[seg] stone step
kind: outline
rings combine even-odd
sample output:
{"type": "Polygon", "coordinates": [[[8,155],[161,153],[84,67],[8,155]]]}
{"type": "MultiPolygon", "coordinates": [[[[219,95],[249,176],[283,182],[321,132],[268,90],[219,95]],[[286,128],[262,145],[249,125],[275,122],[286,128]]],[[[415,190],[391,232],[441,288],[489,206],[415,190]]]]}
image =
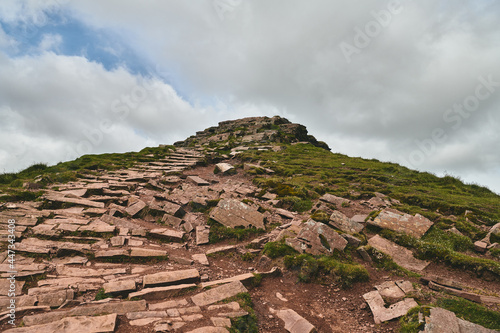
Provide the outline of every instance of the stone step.
{"type": "Polygon", "coordinates": [[[231,297],[235,296],[240,293],[244,293],[248,291],[240,281],[235,281],[230,283],[217,287],[191,297],[191,299],[196,305],[201,306],[206,306],[231,297]]]}
{"type": "Polygon", "coordinates": [[[114,332],[117,318],[117,313],[113,314],[97,316],[82,316],[63,318],[62,319],[45,324],[34,325],[29,327],[21,327],[7,330],[3,332],[18,333],[30,333],[34,332],[43,333],[50,333],[54,332],[63,333],[91,333],[110,332],[114,332]]]}
{"type": "Polygon", "coordinates": [[[194,283],[200,281],[200,275],[197,269],[186,269],[188,270],[171,271],[161,272],[143,276],[143,287],[150,287],[165,286],[179,284],[194,283]]]}
{"type": "Polygon", "coordinates": [[[149,301],[154,300],[162,300],[166,298],[175,296],[189,290],[196,288],[196,284],[182,284],[180,285],[175,285],[163,287],[147,288],[141,290],[133,293],[128,294],[130,299],[137,297],[145,299],[149,301]]]}

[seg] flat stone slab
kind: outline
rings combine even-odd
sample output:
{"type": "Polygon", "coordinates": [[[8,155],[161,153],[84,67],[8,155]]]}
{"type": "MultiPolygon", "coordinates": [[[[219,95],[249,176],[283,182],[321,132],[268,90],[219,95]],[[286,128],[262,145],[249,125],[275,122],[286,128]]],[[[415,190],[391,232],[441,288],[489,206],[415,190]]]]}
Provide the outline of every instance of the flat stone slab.
{"type": "Polygon", "coordinates": [[[499,332],[496,330],[488,329],[476,324],[457,318],[453,312],[441,308],[435,307],[430,309],[430,316],[425,318],[425,327],[423,333],[441,333],[445,332],[450,333],[492,333],[499,332]]]}
{"type": "Polygon", "coordinates": [[[192,257],[192,259],[200,264],[205,266],[209,266],[209,262],[207,256],[204,254],[193,254],[192,257]]]}
{"type": "Polygon", "coordinates": [[[211,212],[210,217],[220,223],[228,227],[236,227],[241,226],[246,227],[264,228],[264,215],[253,208],[237,200],[231,199],[223,199],[218,204],[211,212]]]}
{"type": "Polygon", "coordinates": [[[340,206],[344,203],[349,203],[350,201],[350,200],[340,197],[332,195],[333,194],[325,193],[319,200],[321,201],[340,206]]]}
{"type": "Polygon", "coordinates": [[[189,302],[185,299],[181,299],[179,300],[172,300],[159,303],[149,304],[148,307],[150,311],[160,310],[163,309],[167,309],[183,307],[187,307],[189,302]]]}
{"type": "Polygon", "coordinates": [[[160,286],[165,286],[177,284],[181,284],[198,282],[200,278],[200,275],[197,269],[187,269],[189,270],[169,271],[165,272],[161,272],[149,275],[145,275],[143,278],[143,287],[160,286]]]}
{"type": "Polygon", "coordinates": [[[236,281],[206,291],[202,293],[196,295],[191,298],[194,303],[199,306],[206,306],[236,295],[240,293],[249,292],[240,281],[236,281]]]}
{"type": "Polygon", "coordinates": [[[117,313],[113,314],[98,316],[81,316],[64,318],[56,321],[45,324],[31,326],[29,327],[23,327],[10,329],[3,332],[18,333],[30,333],[34,332],[41,333],[51,333],[55,332],[62,333],[97,333],[114,332],[116,323],[117,313]]]}
{"type": "Polygon", "coordinates": [[[131,301],[113,302],[98,304],[93,304],[76,307],[66,311],[56,311],[26,316],[23,319],[24,324],[27,326],[41,325],[60,320],[64,318],[78,316],[92,316],[104,313],[123,314],[130,312],[145,311],[146,309],[146,302],[144,299],[139,301],[131,301]]]}
{"type": "Polygon", "coordinates": [[[242,274],[228,278],[224,279],[206,282],[201,283],[201,288],[217,285],[229,283],[236,281],[240,281],[241,283],[246,284],[253,280],[254,278],[254,274],[250,273],[244,273],[246,274],[242,274]]]}
{"type": "Polygon", "coordinates": [[[161,250],[142,248],[132,248],[130,252],[130,257],[162,257],[167,255],[167,251],[161,250]]]}
{"type": "Polygon", "coordinates": [[[302,224],[302,228],[296,238],[287,238],[286,243],[300,252],[306,252],[315,255],[328,255],[335,249],[343,251],[349,242],[337,233],[337,232],[327,225],[311,219],[302,224]]]}
{"type": "Polygon", "coordinates": [[[369,224],[377,226],[384,229],[387,229],[403,233],[405,233],[418,238],[422,237],[433,224],[433,222],[418,213],[414,216],[407,214],[401,213],[397,213],[387,210],[382,210],[379,214],[374,220],[368,220],[369,224]]]}
{"type": "Polygon", "coordinates": [[[52,201],[64,203],[71,203],[79,205],[97,208],[104,208],[105,204],[102,202],[97,202],[81,198],[66,197],[53,193],[49,194],[44,195],[44,198],[50,201],[52,201]]]}
{"type": "Polygon", "coordinates": [[[185,333],[229,333],[229,332],[226,328],[222,327],[217,327],[208,326],[204,327],[201,327],[194,330],[192,330],[185,333]]]}
{"type": "Polygon", "coordinates": [[[219,163],[215,165],[214,173],[220,173],[225,175],[229,175],[236,174],[237,172],[236,170],[231,164],[227,163],[219,163]]]}
{"type": "MultiPolygon", "coordinates": [[[[11,289],[11,284],[11,280],[5,279],[0,279],[0,296],[8,296],[11,289]]],[[[14,280],[14,284],[12,286],[15,286],[15,291],[16,295],[21,295],[22,293],[22,289],[25,283],[25,281],[14,280]]]]}
{"type": "Polygon", "coordinates": [[[74,296],[74,289],[67,289],[65,290],[54,291],[50,293],[37,295],[38,303],[37,305],[42,306],[48,306],[52,308],[61,306],[67,300],[73,300],[74,296]]]}
{"type": "Polygon", "coordinates": [[[368,240],[368,244],[374,248],[390,256],[398,265],[407,269],[413,271],[419,272],[425,269],[430,262],[421,260],[414,257],[411,251],[388,240],[378,235],[376,235],[368,240]]]}
{"type": "Polygon", "coordinates": [[[375,287],[379,292],[382,297],[384,297],[392,299],[400,299],[404,298],[405,294],[394,281],[388,281],[386,282],[385,282],[380,285],[375,286],[375,287]]]}
{"type": "Polygon", "coordinates": [[[164,228],[160,228],[156,229],[149,230],[149,234],[153,236],[171,241],[176,242],[182,242],[184,237],[185,233],[180,231],[164,228]]]}
{"type": "Polygon", "coordinates": [[[196,284],[183,284],[179,285],[174,285],[165,287],[145,288],[140,291],[129,294],[129,298],[139,297],[148,300],[148,301],[153,300],[162,300],[168,297],[171,297],[188,290],[194,288],[196,288],[196,284]]]}
{"type": "Polygon", "coordinates": [[[113,281],[103,284],[104,292],[107,293],[113,294],[114,293],[121,293],[135,291],[136,289],[136,285],[135,280],[123,280],[119,281],[113,281]]]}
{"type": "Polygon", "coordinates": [[[293,310],[289,309],[284,309],[286,310],[281,310],[277,312],[277,316],[284,321],[286,330],[291,333],[308,333],[317,332],[314,326],[304,318],[297,313],[293,310]]]}
{"type": "Polygon", "coordinates": [[[66,242],[60,242],[47,240],[43,240],[32,237],[30,238],[24,239],[19,243],[16,244],[16,250],[21,252],[38,253],[45,254],[52,253],[56,252],[60,250],[69,250],[84,253],[91,250],[90,244],[86,244],[66,242]]]}
{"type": "Polygon", "coordinates": [[[197,226],[196,229],[196,244],[199,245],[208,244],[209,242],[210,227],[208,226],[197,226]]]}
{"type": "Polygon", "coordinates": [[[413,298],[407,298],[386,308],[385,303],[382,297],[378,291],[373,291],[363,295],[363,297],[368,304],[373,314],[375,324],[379,324],[382,322],[388,321],[402,316],[406,314],[410,309],[418,305],[413,298]]]}
{"type": "Polygon", "coordinates": [[[189,176],[188,175],[187,180],[194,184],[198,186],[209,186],[210,184],[209,182],[197,176],[189,176]]]}
{"type": "Polygon", "coordinates": [[[146,207],[146,203],[141,200],[138,200],[138,201],[134,203],[125,209],[125,212],[131,216],[133,216],[132,217],[136,215],[140,212],[146,207]]]}
{"type": "Polygon", "coordinates": [[[359,223],[352,220],[345,215],[339,211],[334,211],[330,217],[330,224],[343,231],[351,234],[358,233],[362,231],[364,227],[364,224],[359,223]]]}
{"type": "Polygon", "coordinates": [[[60,276],[75,277],[89,277],[104,276],[116,274],[126,274],[127,271],[126,268],[94,269],[92,268],[76,268],[65,266],[57,266],[56,270],[60,276]]]}

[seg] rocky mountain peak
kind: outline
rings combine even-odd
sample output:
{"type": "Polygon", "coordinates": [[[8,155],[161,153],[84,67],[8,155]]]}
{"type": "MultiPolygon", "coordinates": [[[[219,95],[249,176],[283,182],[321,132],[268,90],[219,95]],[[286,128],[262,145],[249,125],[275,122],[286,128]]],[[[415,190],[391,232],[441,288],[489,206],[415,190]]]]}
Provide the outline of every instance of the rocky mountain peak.
{"type": "Polygon", "coordinates": [[[227,143],[234,146],[245,144],[246,145],[252,144],[254,145],[274,143],[286,143],[307,142],[319,147],[330,150],[327,144],[318,140],[313,136],[308,134],[307,128],[303,125],[292,123],[284,117],[275,116],[273,117],[251,117],[234,120],[219,122],[218,126],[211,127],[199,132],[183,141],[176,142],[174,145],[180,147],[198,147],[227,143]]]}

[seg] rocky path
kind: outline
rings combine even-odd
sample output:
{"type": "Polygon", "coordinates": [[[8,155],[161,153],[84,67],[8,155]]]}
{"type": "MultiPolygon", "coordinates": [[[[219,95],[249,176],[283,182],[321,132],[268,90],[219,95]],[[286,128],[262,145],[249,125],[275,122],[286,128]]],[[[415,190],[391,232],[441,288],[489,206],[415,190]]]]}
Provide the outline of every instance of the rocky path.
{"type": "MultiPolygon", "coordinates": [[[[282,270],[280,263],[260,254],[265,243],[282,239],[299,251],[318,255],[331,253],[333,249],[344,250],[348,245],[358,247],[362,241],[351,234],[364,230],[366,216],[375,207],[386,209],[371,224],[395,230],[402,228],[412,234],[421,235],[433,224],[423,217],[398,214],[390,209],[391,200],[382,196],[366,201],[341,205],[346,199],[325,195],[314,206],[331,214],[329,224],[342,232],[310,219],[308,214],[297,214],[276,207],[275,195],[268,193],[259,198],[254,195],[260,191],[244,172],[236,172],[230,164],[199,166],[205,156],[196,150],[180,148],[162,160],[136,164],[133,168],[99,173],[92,177],[54,186],[45,193],[42,201],[6,204],[0,210],[0,240],[7,242],[9,221],[15,221],[15,261],[5,252],[0,253],[0,306],[0,329],[8,332],[229,332],[227,328],[246,320],[255,310],[260,332],[395,332],[398,324],[393,319],[400,317],[416,304],[412,296],[416,292],[412,283],[420,283],[416,278],[406,280],[377,270],[357,256],[355,260],[369,269],[371,281],[357,284],[350,292],[336,285],[300,284],[292,272],[282,270]],[[267,232],[244,242],[209,243],[210,229],[209,218],[229,227],[248,227],[267,228],[267,232]],[[15,329],[9,322],[12,284],[8,279],[14,266],[16,272],[15,329]],[[250,309],[247,295],[254,302],[250,309]],[[337,210],[331,204],[347,208],[337,210]]],[[[389,242],[374,236],[368,243],[382,252],[390,254],[409,270],[424,271],[429,263],[419,261],[389,242]]],[[[431,318],[444,316],[439,311],[431,318]]]]}

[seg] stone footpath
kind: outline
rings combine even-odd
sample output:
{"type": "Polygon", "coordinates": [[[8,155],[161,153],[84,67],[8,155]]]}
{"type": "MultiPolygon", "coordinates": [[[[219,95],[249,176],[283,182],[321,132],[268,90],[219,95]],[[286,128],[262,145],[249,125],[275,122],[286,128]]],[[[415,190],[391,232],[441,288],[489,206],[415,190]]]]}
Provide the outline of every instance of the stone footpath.
{"type": "MultiPolygon", "coordinates": [[[[356,202],[326,194],[317,201],[315,208],[326,212],[328,222],[324,223],[277,207],[276,194],[268,193],[256,197],[262,190],[236,175],[235,167],[228,163],[219,163],[207,173],[198,172],[206,156],[195,149],[177,148],[175,152],[155,162],[139,163],[132,168],[107,172],[101,171],[75,182],[53,185],[43,196],[41,201],[0,205],[0,241],[6,242],[9,220],[15,219],[16,317],[17,328],[8,329],[4,332],[156,332],[227,332],[236,319],[250,315],[238,302],[259,279],[279,276],[281,272],[266,256],[260,256],[255,268],[214,269],[214,264],[221,255],[259,255],[266,242],[282,240],[301,253],[328,255],[337,250],[342,251],[349,245],[357,247],[363,242],[354,235],[362,232],[367,223],[417,236],[423,235],[433,223],[421,216],[410,216],[390,208],[394,201],[381,194],[365,202],[356,202]],[[248,242],[235,245],[211,244],[209,218],[229,228],[278,226],[248,242]],[[357,214],[348,217],[335,208],[346,202],[357,209],[357,214]],[[374,209],[383,210],[375,219],[366,221],[369,212],[374,209]]],[[[407,281],[388,281],[363,295],[377,324],[400,317],[417,304],[407,294],[413,292],[413,285],[407,281]]],[[[410,270],[421,272],[429,264],[414,258],[411,252],[377,235],[367,240],[370,246],[393,257],[398,264],[410,270]]],[[[273,316],[279,318],[282,329],[293,333],[316,332],[315,326],[305,318],[308,314],[290,302],[288,306],[270,310],[273,316]]],[[[9,320],[10,267],[7,252],[1,252],[0,260],[0,324],[9,320]]],[[[449,283],[442,285],[435,279],[427,281],[431,288],[450,288],[449,283]]],[[[428,333],[436,325],[431,312],[428,333]]],[[[257,164],[248,164],[244,168],[262,168],[257,164]]],[[[263,168],[262,172],[273,174],[272,170],[263,168]]],[[[276,149],[271,146],[258,149],[276,149]]],[[[234,153],[245,148],[237,147],[234,153]]]]}

